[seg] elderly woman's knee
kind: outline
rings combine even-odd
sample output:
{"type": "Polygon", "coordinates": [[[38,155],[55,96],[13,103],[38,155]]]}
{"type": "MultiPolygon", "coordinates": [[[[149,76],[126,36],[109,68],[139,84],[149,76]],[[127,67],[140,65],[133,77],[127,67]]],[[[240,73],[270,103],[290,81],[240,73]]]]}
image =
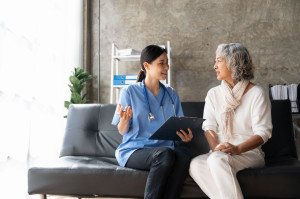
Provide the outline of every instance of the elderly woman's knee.
{"type": "Polygon", "coordinates": [[[223,163],[229,163],[230,159],[230,155],[227,154],[223,152],[219,151],[214,151],[216,152],[211,153],[207,160],[208,165],[212,165],[217,164],[217,165],[223,163]]]}

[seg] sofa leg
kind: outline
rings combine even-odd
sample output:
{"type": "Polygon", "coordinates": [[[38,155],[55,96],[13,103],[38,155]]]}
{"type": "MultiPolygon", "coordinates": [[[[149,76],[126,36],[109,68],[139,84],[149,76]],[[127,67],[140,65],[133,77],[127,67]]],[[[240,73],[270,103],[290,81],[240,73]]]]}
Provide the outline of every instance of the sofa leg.
{"type": "Polygon", "coordinates": [[[42,197],[42,199],[47,199],[47,194],[43,194],[42,197]]]}

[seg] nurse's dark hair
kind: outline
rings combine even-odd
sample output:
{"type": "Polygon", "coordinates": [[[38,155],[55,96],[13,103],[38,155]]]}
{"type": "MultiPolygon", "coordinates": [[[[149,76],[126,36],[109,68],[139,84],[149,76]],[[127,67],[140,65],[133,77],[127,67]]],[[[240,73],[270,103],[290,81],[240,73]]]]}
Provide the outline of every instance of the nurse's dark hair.
{"type": "Polygon", "coordinates": [[[150,64],[157,58],[164,53],[167,53],[166,49],[163,48],[159,46],[155,45],[149,45],[142,50],[140,59],[141,69],[137,77],[137,81],[135,82],[142,82],[142,81],[146,76],[146,71],[144,67],[144,63],[146,62],[149,64],[150,64]]]}

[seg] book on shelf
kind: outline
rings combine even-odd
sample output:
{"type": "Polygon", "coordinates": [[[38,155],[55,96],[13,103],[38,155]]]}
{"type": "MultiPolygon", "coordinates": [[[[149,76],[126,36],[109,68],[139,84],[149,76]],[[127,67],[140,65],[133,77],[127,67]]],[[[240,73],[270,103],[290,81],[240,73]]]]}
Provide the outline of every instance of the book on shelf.
{"type": "Polygon", "coordinates": [[[114,80],[136,80],[137,79],[137,75],[114,75],[114,80]]]}
{"type": "Polygon", "coordinates": [[[114,80],[113,83],[115,85],[128,85],[136,83],[136,80],[125,79],[123,80],[114,80]]]}

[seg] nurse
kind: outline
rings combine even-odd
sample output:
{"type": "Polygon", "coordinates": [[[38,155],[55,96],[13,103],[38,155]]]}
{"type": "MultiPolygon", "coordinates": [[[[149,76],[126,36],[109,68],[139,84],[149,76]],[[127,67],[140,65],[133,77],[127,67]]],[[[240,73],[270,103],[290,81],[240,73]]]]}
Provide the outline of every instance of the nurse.
{"type": "Polygon", "coordinates": [[[142,170],[149,171],[144,194],[144,199],[169,199],[178,198],[180,194],[182,185],[187,175],[190,161],[189,152],[184,143],[190,142],[193,137],[192,131],[189,128],[187,133],[183,129],[175,133],[183,140],[177,142],[166,140],[152,140],[148,139],[169,117],[174,116],[181,117],[183,114],[180,100],[178,95],[174,89],[160,83],[160,80],[165,80],[169,69],[167,53],[165,49],[155,45],[149,45],[142,50],[140,61],[142,67],[137,79],[137,83],[128,86],[122,89],[118,105],[113,119],[112,124],[117,126],[120,134],[123,135],[123,139],[115,154],[120,166],[142,170]]]}

